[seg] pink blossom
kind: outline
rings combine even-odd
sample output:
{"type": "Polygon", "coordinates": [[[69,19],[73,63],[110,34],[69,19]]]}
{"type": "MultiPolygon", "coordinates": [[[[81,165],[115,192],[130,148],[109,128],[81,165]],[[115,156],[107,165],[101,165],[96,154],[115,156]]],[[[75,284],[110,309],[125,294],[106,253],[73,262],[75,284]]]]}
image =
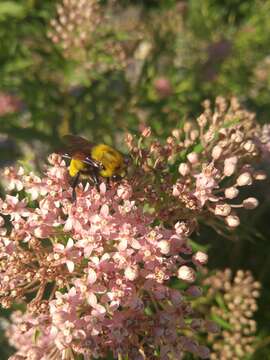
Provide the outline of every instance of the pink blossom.
{"type": "Polygon", "coordinates": [[[196,175],[195,174],[196,182],[196,189],[194,193],[195,196],[197,197],[201,204],[201,206],[204,206],[205,202],[208,200],[212,201],[216,199],[213,193],[213,190],[217,188],[218,184],[217,180],[219,176],[218,169],[214,168],[212,164],[208,164],[210,165],[205,165],[202,172],[196,175]]]}
{"type": "MultiPolygon", "coordinates": [[[[42,358],[44,351],[57,354],[61,357],[70,352],[91,357],[103,357],[111,350],[116,358],[118,353],[129,354],[129,358],[137,358],[142,348],[150,356],[153,348],[162,346],[168,353],[175,354],[183,351],[177,344],[181,343],[178,329],[188,327],[192,311],[185,294],[169,288],[168,281],[171,277],[179,275],[178,269],[189,268],[194,281],[196,268],[192,269],[183,264],[191,262],[192,249],[186,244],[190,226],[185,222],[181,222],[170,228],[166,228],[161,225],[153,225],[154,216],[145,212],[132,196],[133,192],[127,183],[113,184],[109,187],[102,182],[99,189],[81,184],[76,188],[77,196],[76,204],[71,202],[72,190],[68,182],[67,169],[58,155],[52,155],[49,160],[51,164],[45,176],[41,178],[32,175],[19,174],[13,171],[6,175],[22,182],[22,187],[36,201],[34,208],[29,197],[22,199],[17,196],[8,195],[0,204],[1,213],[7,217],[12,229],[7,240],[4,231],[0,243],[0,253],[3,263],[0,273],[0,300],[3,306],[8,307],[15,301],[25,301],[26,294],[30,293],[33,299],[28,303],[25,315],[19,314],[16,321],[27,322],[27,331],[24,335],[15,322],[9,333],[11,344],[18,349],[17,354],[28,357],[30,353],[38,358],[42,358]],[[156,305],[159,310],[150,316],[146,314],[148,308],[156,305]],[[34,332],[38,332],[39,339],[37,343],[32,341],[34,332]],[[167,334],[161,342],[160,333],[167,334]],[[21,337],[17,348],[16,341],[17,337],[21,337]],[[32,319],[31,312],[36,314],[32,319]]],[[[199,345],[194,341],[191,351],[199,355],[199,345]]],[[[0,223],[4,230],[5,222],[1,216],[0,223]]],[[[198,261],[193,263],[200,266],[202,261],[198,261]]],[[[189,277],[184,277],[184,281],[191,281],[189,277]]]]}

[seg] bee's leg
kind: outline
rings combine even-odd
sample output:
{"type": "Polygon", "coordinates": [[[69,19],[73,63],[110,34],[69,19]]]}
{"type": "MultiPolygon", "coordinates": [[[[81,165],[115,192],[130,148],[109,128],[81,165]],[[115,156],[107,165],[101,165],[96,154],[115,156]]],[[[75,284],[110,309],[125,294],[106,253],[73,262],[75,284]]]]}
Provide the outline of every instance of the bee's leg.
{"type": "Polygon", "coordinates": [[[80,174],[80,172],[78,172],[74,178],[71,185],[72,189],[72,201],[73,203],[76,202],[76,188],[79,182],[80,174]]]}
{"type": "Polygon", "coordinates": [[[71,160],[71,156],[69,154],[65,153],[61,155],[62,157],[62,158],[66,159],[71,160]]]}
{"type": "Polygon", "coordinates": [[[99,190],[100,181],[99,178],[98,173],[95,168],[94,170],[93,168],[92,179],[97,190],[99,190]]]}

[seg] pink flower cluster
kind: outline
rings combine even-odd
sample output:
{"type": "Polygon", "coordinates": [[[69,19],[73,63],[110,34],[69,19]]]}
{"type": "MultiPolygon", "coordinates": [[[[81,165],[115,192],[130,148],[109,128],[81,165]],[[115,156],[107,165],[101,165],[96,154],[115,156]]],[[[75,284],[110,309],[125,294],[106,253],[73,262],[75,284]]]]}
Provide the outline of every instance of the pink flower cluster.
{"type": "Polygon", "coordinates": [[[115,358],[144,359],[169,359],[173,357],[182,358],[187,351],[206,359],[209,354],[207,348],[199,345],[195,339],[196,331],[207,329],[207,323],[195,317],[188,297],[200,295],[200,290],[193,283],[196,277],[196,269],[207,262],[206,254],[199,252],[193,254],[187,242],[187,223],[179,222],[168,228],[153,223],[154,218],[137,205],[130,185],[125,181],[107,186],[102,182],[98,191],[87,183],[78,185],[76,203],[71,202],[71,193],[66,166],[59,155],[54,154],[49,157],[50,165],[45,176],[41,178],[31,173],[26,175],[23,170],[6,169],[5,174],[10,194],[0,201],[1,222],[0,235],[0,303],[7,308],[15,302],[27,305],[26,313],[13,313],[13,323],[8,331],[9,342],[18,350],[12,359],[72,359],[77,354],[83,354],[86,359],[103,357],[111,352],[115,358]],[[185,286],[181,292],[169,286],[172,277],[177,277],[185,286]]]}
{"type": "Polygon", "coordinates": [[[258,206],[258,199],[251,197],[239,200],[241,189],[251,186],[254,182],[266,179],[266,174],[253,166],[264,159],[262,155],[269,154],[270,145],[269,126],[260,127],[255,119],[255,115],[242,108],[238,101],[234,97],[229,104],[223,98],[218,97],[213,108],[208,100],[204,102],[204,112],[194,121],[186,121],[181,128],[174,129],[164,144],[151,136],[151,129],[146,127],[142,130],[141,135],[138,139],[131,135],[127,135],[127,141],[131,155],[138,166],[133,182],[133,188],[139,198],[150,203],[158,217],[173,223],[180,219],[196,224],[198,219],[211,226],[219,233],[228,234],[227,229],[234,229],[241,223],[238,214],[239,207],[250,211],[258,206]]]}

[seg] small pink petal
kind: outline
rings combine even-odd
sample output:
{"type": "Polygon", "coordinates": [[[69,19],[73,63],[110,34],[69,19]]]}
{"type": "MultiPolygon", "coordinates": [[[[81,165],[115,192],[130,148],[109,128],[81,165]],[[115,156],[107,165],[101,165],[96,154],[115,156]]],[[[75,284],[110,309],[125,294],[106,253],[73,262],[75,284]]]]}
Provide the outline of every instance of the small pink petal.
{"type": "Polygon", "coordinates": [[[106,186],[104,182],[100,184],[100,192],[101,194],[105,194],[106,192],[106,186]]]}
{"type": "Polygon", "coordinates": [[[54,245],[54,250],[59,251],[60,252],[64,250],[64,245],[59,243],[55,244],[54,245]]]}
{"type": "Polygon", "coordinates": [[[73,225],[72,218],[70,217],[69,216],[65,223],[64,227],[64,231],[70,231],[72,229],[73,225]]]}
{"type": "Polygon", "coordinates": [[[131,247],[136,250],[142,249],[140,248],[142,247],[139,241],[135,239],[132,239],[131,243],[131,247]]]}
{"type": "Polygon", "coordinates": [[[69,238],[67,243],[66,248],[69,249],[73,247],[74,246],[74,242],[72,238],[69,238]]]}
{"type": "Polygon", "coordinates": [[[66,263],[67,267],[69,272],[72,273],[74,271],[75,265],[73,261],[67,260],[66,263]]]}
{"type": "Polygon", "coordinates": [[[45,238],[47,237],[47,233],[45,228],[41,226],[40,226],[34,229],[34,235],[38,238],[45,238]]]}
{"type": "Polygon", "coordinates": [[[121,251],[127,250],[126,249],[128,244],[127,239],[122,239],[118,246],[118,250],[121,251]]]}
{"type": "Polygon", "coordinates": [[[100,210],[100,214],[106,217],[107,216],[109,215],[109,209],[108,205],[104,204],[104,206],[103,204],[100,210]]]}
{"type": "Polygon", "coordinates": [[[96,336],[100,334],[100,331],[98,329],[94,328],[92,328],[91,333],[92,336],[96,336]]]}
{"type": "Polygon", "coordinates": [[[56,326],[52,326],[50,330],[50,335],[53,335],[51,336],[56,337],[58,333],[58,330],[56,326]]]}
{"type": "Polygon", "coordinates": [[[4,226],[5,222],[3,217],[1,215],[0,217],[0,227],[4,226]]]}
{"type": "Polygon", "coordinates": [[[96,308],[97,304],[97,297],[94,295],[96,294],[90,293],[87,298],[88,304],[93,307],[96,308]]]}
{"type": "Polygon", "coordinates": [[[106,261],[110,259],[111,258],[110,254],[106,253],[104,253],[101,258],[100,261],[106,261]]]}
{"type": "Polygon", "coordinates": [[[99,304],[98,303],[95,307],[95,309],[99,314],[103,314],[107,312],[106,311],[105,307],[99,304]]]}
{"type": "Polygon", "coordinates": [[[7,194],[6,199],[7,204],[11,205],[15,205],[18,204],[19,200],[18,197],[8,195],[7,194]]]}
{"type": "MultiPolygon", "coordinates": [[[[73,297],[76,296],[77,292],[75,287],[73,286],[69,291],[69,296],[73,297]]],[[[62,297],[62,295],[59,291],[59,296],[62,297]]]]}
{"type": "Polygon", "coordinates": [[[90,268],[88,271],[88,283],[91,285],[95,283],[97,279],[97,277],[96,272],[92,269],[90,268]]]}
{"type": "Polygon", "coordinates": [[[0,236],[5,236],[7,233],[7,229],[3,228],[0,228],[0,236]]]}

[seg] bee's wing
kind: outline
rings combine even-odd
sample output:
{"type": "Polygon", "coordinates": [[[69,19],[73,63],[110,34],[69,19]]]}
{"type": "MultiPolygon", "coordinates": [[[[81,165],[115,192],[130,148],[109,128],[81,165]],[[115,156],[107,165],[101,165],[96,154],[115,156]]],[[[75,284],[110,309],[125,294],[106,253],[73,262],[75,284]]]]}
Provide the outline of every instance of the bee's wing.
{"type": "Polygon", "coordinates": [[[74,135],[69,134],[64,136],[63,135],[63,139],[65,144],[66,153],[62,156],[68,158],[73,158],[79,160],[80,160],[90,166],[97,167],[95,168],[100,168],[100,163],[97,162],[93,160],[90,156],[93,145],[92,143],[82,137],[74,135]]]}
{"type": "Polygon", "coordinates": [[[62,137],[67,149],[72,153],[73,152],[80,151],[85,152],[89,155],[93,146],[87,139],[85,139],[82,137],[74,135],[69,134],[62,137]]]}

